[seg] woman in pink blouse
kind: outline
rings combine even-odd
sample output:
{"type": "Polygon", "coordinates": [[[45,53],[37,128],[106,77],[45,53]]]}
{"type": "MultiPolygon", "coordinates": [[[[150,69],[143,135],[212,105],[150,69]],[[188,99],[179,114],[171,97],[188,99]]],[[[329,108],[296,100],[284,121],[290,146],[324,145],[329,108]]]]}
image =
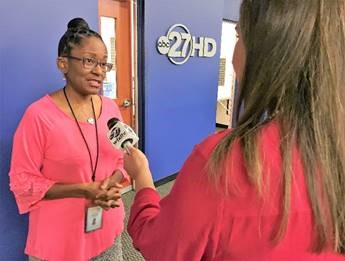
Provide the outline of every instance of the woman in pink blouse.
{"type": "Polygon", "coordinates": [[[33,260],[63,261],[61,260],[85,261],[100,254],[113,245],[118,249],[117,260],[122,260],[120,236],[123,229],[124,209],[120,198],[121,180],[128,177],[123,168],[123,152],[114,149],[107,139],[107,121],[113,117],[121,118],[119,110],[114,101],[98,95],[107,71],[111,70],[112,64],[107,63],[107,50],[99,34],[91,30],[83,19],[75,18],[69,22],[67,30],[60,40],[58,50],[57,66],[66,79],[66,85],[61,89],[38,100],[28,107],[17,129],[14,138],[10,174],[10,187],[15,196],[20,213],[29,213],[29,227],[25,253],[33,260]]]}
{"type": "Polygon", "coordinates": [[[328,260],[345,260],[345,83],[345,0],[244,0],[241,6],[240,19],[237,27],[238,40],[234,53],[233,64],[240,83],[240,99],[238,107],[244,103],[244,108],[236,128],[212,135],[195,147],[180,172],[170,194],[161,200],[154,188],[147,160],[139,150],[132,148],[129,155],[125,155],[125,167],[135,181],[137,193],[131,211],[128,228],[134,244],[148,261],[245,260],[328,260]]]}

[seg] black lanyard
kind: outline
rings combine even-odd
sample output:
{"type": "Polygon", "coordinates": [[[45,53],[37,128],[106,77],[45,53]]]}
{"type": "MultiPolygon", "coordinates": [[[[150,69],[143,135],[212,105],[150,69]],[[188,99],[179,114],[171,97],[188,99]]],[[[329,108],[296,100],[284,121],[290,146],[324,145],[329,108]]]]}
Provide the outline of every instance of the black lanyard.
{"type": "Polygon", "coordinates": [[[89,156],[91,168],[92,176],[92,181],[95,181],[95,176],[98,163],[99,153],[99,145],[98,134],[97,121],[94,106],[93,101],[91,96],[91,101],[94,119],[95,119],[95,124],[96,142],[97,148],[95,165],[93,168],[93,163],[91,154],[90,149],[87,142],[85,137],[79,124],[71,105],[66,93],[65,89],[66,87],[63,88],[64,95],[68,104],[72,114],[74,118],[79,130],[82,137],[86,146],[89,156]]]}

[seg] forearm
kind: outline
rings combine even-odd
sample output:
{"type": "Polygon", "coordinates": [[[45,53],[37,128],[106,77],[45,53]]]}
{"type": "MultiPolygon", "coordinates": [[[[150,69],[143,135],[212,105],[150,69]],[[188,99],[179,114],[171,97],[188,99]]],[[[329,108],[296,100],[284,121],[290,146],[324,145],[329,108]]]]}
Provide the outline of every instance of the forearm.
{"type": "Polygon", "coordinates": [[[56,183],[47,191],[44,197],[44,199],[58,199],[71,197],[74,198],[81,198],[86,197],[86,185],[82,183],[76,184],[62,184],[56,183]]]}
{"type": "Polygon", "coordinates": [[[136,176],[135,181],[135,191],[139,192],[138,191],[144,188],[151,188],[155,189],[155,187],[153,181],[152,176],[150,172],[145,172],[136,176]]]}
{"type": "Polygon", "coordinates": [[[128,174],[134,179],[135,183],[135,190],[138,191],[144,188],[150,188],[155,189],[153,182],[152,176],[149,167],[148,161],[145,155],[138,149],[134,147],[131,147],[129,152],[124,154],[124,166],[128,174]]]}

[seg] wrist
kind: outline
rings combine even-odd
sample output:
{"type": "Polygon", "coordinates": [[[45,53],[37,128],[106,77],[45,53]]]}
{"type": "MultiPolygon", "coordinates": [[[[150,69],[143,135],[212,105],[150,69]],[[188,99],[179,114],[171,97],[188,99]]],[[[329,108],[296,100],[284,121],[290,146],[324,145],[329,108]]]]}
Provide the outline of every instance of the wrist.
{"type": "Polygon", "coordinates": [[[135,191],[138,191],[144,188],[151,188],[155,189],[155,188],[152,177],[149,173],[140,173],[142,174],[138,174],[135,180],[135,191]]]}
{"type": "Polygon", "coordinates": [[[111,180],[112,184],[121,183],[124,177],[124,175],[121,170],[118,169],[114,171],[111,177],[111,180]]]}
{"type": "Polygon", "coordinates": [[[82,184],[78,184],[78,188],[77,189],[79,195],[80,193],[80,196],[85,198],[89,198],[89,194],[90,195],[88,183],[80,183],[82,184]]]}

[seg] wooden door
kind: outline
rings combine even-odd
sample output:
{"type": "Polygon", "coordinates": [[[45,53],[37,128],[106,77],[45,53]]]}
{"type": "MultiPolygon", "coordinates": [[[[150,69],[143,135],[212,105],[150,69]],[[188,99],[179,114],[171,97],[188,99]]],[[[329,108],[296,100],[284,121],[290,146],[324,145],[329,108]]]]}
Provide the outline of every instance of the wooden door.
{"type": "MultiPolygon", "coordinates": [[[[98,0],[99,30],[108,50],[108,56],[114,68],[111,72],[107,73],[106,81],[103,86],[103,95],[110,97],[116,102],[120,109],[124,122],[130,126],[135,130],[135,122],[133,114],[133,100],[131,80],[132,76],[131,37],[131,4],[130,0],[98,0]]],[[[131,182],[122,185],[125,187],[124,192],[131,189],[131,182]]]]}
{"type": "Polygon", "coordinates": [[[131,71],[132,67],[131,46],[131,4],[130,0],[98,0],[99,20],[99,30],[104,41],[107,46],[109,59],[114,65],[114,70],[107,74],[103,95],[110,97],[116,102],[120,109],[124,122],[129,125],[134,129],[136,128],[133,113],[133,100],[131,79],[132,75],[131,71]]]}

